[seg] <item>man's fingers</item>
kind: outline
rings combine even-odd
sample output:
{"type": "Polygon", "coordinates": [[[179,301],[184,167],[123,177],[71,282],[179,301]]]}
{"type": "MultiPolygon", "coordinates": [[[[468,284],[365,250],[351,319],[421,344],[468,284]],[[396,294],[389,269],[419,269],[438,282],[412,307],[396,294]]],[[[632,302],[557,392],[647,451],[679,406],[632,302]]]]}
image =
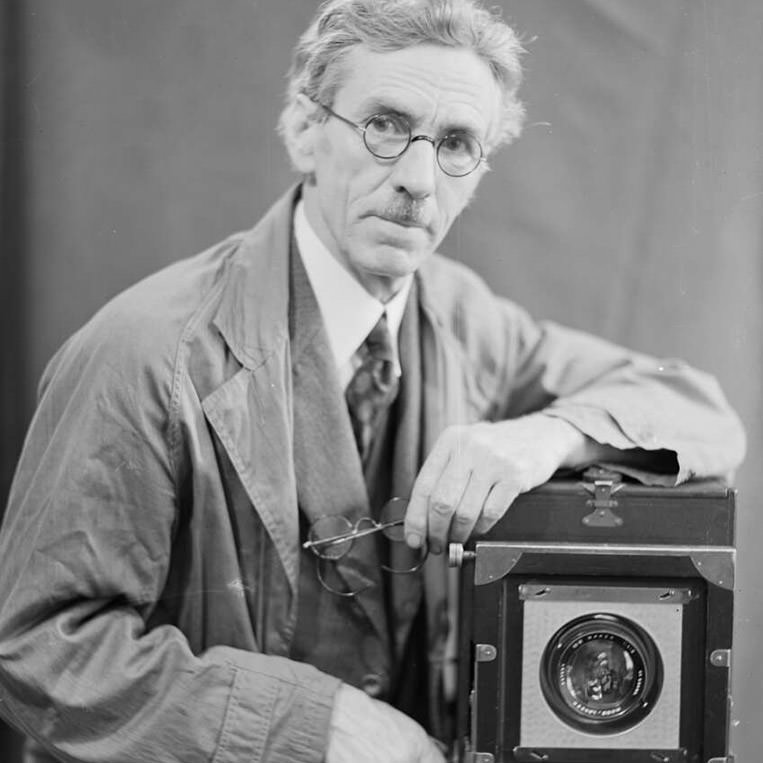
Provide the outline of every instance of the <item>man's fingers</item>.
{"type": "Polygon", "coordinates": [[[441,437],[437,442],[427,458],[418,475],[413,487],[406,512],[405,523],[405,535],[406,541],[411,548],[418,548],[422,546],[429,533],[429,520],[430,498],[435,487],[450,458],[450,451],[449,444],[446,438],[441,437]]]}
{"type": "Polygon", "coordinates": [[[468,539],[480,518],[483,514],[492,491],[493,483],[482,478],[477,472],[471,471],[468,483],[459,503],[455,508],[450,527],[449,539],[454,542],[464,542],[468,539]]]}
{"type": "Polygon", "coordinates": [[[482,512],[474,527],[475,534],[484,534],[490,529],[502,518],[521,491],[519,489],[516,484],[508,482],[499,482],[493,486],[484,504],[482,512]]]}
{"type": "Polygon", "coordinates": [[[430,549],[433,553],[440,553],[444,548],[453,530],[453,523],[468,525],[470,529],[476,519],[481,505],[476,508],[464,505],[464,498],[468,491],[472,472],[466,466],[463,460],[451,455],[429,497],[428,534],[430,549]]]}

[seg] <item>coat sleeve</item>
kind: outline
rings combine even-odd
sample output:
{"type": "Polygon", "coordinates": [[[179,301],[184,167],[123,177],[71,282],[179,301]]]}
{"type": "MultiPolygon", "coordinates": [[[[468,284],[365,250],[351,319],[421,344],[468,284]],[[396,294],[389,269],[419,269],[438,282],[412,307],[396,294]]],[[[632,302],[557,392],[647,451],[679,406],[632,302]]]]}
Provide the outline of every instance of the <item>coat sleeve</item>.
{"type": "Polygon", "coordinates": [[[621,451],[641,454],[629,469],[627,458],[616,467],[647,483],[676,484],[692,478],[729,477],[745,455],[745,435],[741,424],[714,378],[677,359],[659,359],[632,351],[595,336],[550,322],[535,322],[524,310],[507,301],[499,299],[504,353],[500,362],[501,418],[514,417],[537,411],[566,420],[595,441],[621,451]]]}
{"type": "Polygon", "coordinates": [[[309,666],[285,659],[218,645],[195,655],[182,632],[170,625],[147,628],[145,623],[166,579],[177,512],[176,490],[167,440],[172,367],[159,374],[147,370],[130,348],[135,342],[117,332],[107,337],[76,335],[51,363],[17,471],[0,539],[0,713],[54,756],[68,763],[170,763],[233,763],[262,761],[319,763],[323,758],[330,713],[338,681],[309,666]]]}
{"type": "Polygon", "coordinates": [[[728,403],[715,378],[676,359],[659,359],[635,352],[595,336],[554,323],[538,321],[516,303],[495,295],[475,273],[458,263],[436,256],[422,268],[427,275],[421,282],[424,308],[433,324],[441,326],[447,344],[450,337],[463,354],[462,362],[468,369],[466,375],[482,417],[496,421],[538,412],[564,419],[593,440],[619,452],[617,469],[648,483],[671,485],[693,478],[729,477],[745,455],[745,434],[739,419],[728,403]]]}

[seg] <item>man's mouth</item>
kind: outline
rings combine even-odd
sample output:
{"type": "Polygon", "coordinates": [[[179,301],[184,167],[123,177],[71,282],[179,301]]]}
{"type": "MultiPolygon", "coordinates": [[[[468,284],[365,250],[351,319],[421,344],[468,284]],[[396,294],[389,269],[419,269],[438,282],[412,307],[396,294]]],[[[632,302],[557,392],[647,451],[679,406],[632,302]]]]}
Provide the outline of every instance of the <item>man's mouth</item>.
{"type": "Polygon", "coordinates": [[[375,213],[369,216],[371,216],[386,222],[406,228],[415,228],[427,230],[428,226],[424,220],[414,216],[400,216],[381,213],[375,213]]]}
{"type": "Polygon", "coordinates": [[[405,227],[410,228],[425,228],[426,226],[422,223],[415,220],[400,218],[393,218],[382,216],[381,219],[388,222],[405,227]]]}

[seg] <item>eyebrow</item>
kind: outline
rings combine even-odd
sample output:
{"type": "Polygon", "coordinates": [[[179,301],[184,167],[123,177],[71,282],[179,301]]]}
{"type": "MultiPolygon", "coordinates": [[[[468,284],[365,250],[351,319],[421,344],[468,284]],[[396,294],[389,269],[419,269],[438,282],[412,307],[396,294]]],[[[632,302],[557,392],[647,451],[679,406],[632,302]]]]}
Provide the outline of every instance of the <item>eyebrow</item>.
{"type": "Polygon", "coordinates": [[[404,108],[394,105],[390,102],[378,97],[374,97],[367,100],[362,101],[358,110],[360,113],[364,114],[366,118],[378,113],[389,113],[406,118],[410,123],[415,121],[413,115],[404,108]]]}

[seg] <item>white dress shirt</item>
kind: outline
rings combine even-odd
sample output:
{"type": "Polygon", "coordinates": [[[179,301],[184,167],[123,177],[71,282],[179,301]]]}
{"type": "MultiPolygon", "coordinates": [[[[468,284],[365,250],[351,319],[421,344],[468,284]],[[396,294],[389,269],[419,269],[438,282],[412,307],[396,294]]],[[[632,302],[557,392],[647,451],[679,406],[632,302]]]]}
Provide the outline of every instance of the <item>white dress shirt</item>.
{"type": "Polygon", "coordinates": [[[395,355],[395,373],[400,376],[398,345],[398,334],[413,276],[406,276],[402,288],[386,303],[382,303],[366,291],[347,268],[334,257],[320,239],[308,221],[304,211],[304,203],[300,200],[295,208],[294,219],[294,235],[309,279],[321,312],[342,387],[346,388],[360,362],[357,352],[386,309],[388,325],[395,355]]]}

